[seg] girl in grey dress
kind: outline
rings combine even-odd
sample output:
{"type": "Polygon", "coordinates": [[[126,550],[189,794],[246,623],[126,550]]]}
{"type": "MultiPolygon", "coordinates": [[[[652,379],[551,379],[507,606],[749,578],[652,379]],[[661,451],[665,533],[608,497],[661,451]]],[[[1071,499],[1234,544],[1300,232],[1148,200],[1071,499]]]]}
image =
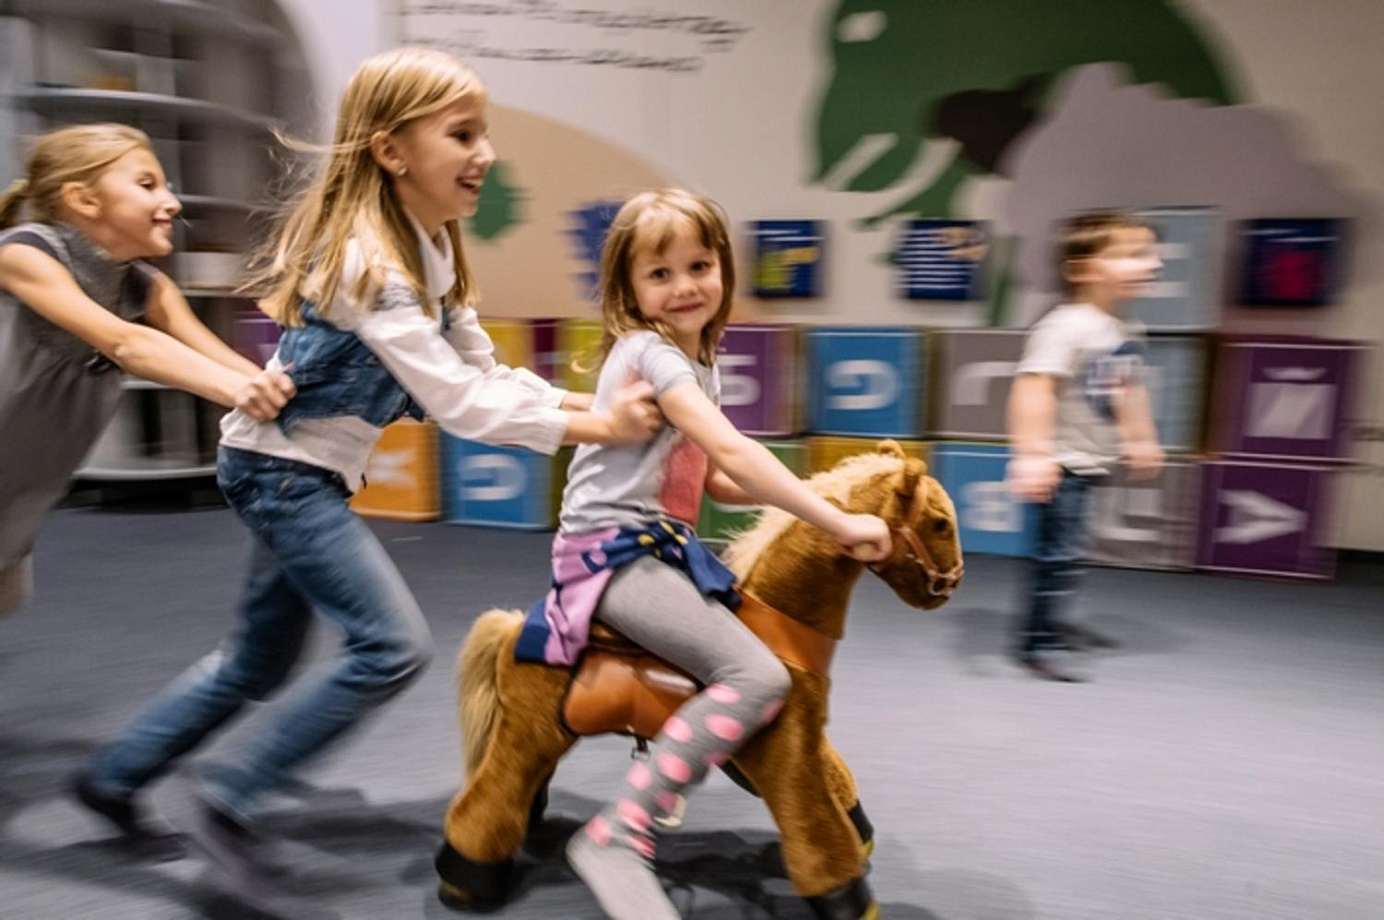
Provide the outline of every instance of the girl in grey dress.
{"type": "Polygon", "coordinates": [[[291,381],[280,372],[266,372],[235,352],[198,321],[174,283],[141,259],[166,255],[172,250],[172,220],[181,207],[169,188],[146,135],[125,125],[99,124],[60,129],[37,139],[24,176],[0,197],[0,616],[20,608],[32,590],[32,545],[48,513],[65,493],[70,477],[112,417],[120,396],[123,370],[271,420],[294,392],[291,381]]]}

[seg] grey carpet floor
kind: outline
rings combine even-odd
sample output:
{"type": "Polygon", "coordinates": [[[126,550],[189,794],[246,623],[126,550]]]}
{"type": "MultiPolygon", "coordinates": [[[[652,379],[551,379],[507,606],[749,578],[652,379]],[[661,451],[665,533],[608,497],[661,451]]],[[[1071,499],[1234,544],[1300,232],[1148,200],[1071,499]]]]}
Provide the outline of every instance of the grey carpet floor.
{"type": "MultiPolygon", "coordinates": [[[[870,879],[888,920],[1375,920],[1384,916],[1384,578],[1378,568],[1356,567],[1332,585],[1277,584],[1178,574],[1093,570],[1079,608],[1125,646],[1078,662],[1091,684],[1047,685],[1022,675],[1000,655],[1022,572],[1015,560],[972,557],[962,591],[932,615],[907,609],[868,575],[858,590],[836,669],[830,734],[854,770],[879,839],[870,879]]],[[[54,516],[37,553],[39,596],[26,611],[0,623],[0,919],[172,920],[250,916],[207,884],[199,860],[150,865],[129,856],[65,796],[66,779],[95,741],[116,732],[141,703],[228,631],[248,546],[240,526],[226,510],[147,514],[68,510],[54,516]]],[[[421,681],[303,778],[265,821],[286,843],[296,889],[327,916],[365,920],[453,916],[435,900],[431,858],[460,773],[452,661],[471,620],[487,606],[524,606],[546,586],[546,536],[427,525],[375,524],[430,618],[438,661],[421,681]]],[[[660,869],[683,916],[701,918],[809,918],[776,868],[775,833],[765,809],[717,774],[693,798],[687,825],[660,850],[660,869]]],[[[561,839],[615,792],[629,756],[628,743],[609,739],[579,745],[556,777],[548,826],[526,863],[521,896],[497,917],[597,918],[596,903],[560,861],[561,839]]],[[[198,775],[225,761],[257,728],[253,711],[154,790],[156,807],[175,826],[190,816],[198,775]]],[[[333,652],[331,629],[323,627],[313,648],[316,667],[333,652]]]]}

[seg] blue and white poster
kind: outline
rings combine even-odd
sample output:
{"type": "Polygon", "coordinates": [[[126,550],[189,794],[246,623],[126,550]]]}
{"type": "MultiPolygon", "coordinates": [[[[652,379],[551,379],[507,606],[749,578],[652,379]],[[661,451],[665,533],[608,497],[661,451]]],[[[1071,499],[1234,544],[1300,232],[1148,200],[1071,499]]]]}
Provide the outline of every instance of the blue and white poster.
{"type": "Polygon", "coordinates": [[[979,299],[981,271],[988,249],[988,234],[983,224],[971,221],[913,219],[906,223],[896,256],[901,295],[909,300],[943,300],[966,301],[979,299]]]}

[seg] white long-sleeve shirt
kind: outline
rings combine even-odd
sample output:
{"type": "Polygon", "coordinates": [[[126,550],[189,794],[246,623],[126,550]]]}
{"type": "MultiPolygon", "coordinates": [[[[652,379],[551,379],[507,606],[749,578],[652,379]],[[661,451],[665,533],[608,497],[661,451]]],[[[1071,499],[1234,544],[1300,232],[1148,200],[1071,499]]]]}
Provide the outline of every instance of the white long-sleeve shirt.
{"type": "MultiPolygon", "coordinates": [[[[359,246],[352,240],[329,321],[356,334],[381,361],[395,379],[443,430],[462,438],[488,443],[524,446],[550,455],[558,449],[566,432],[569,415],[558,407],[566,394],[526,369],[511,368],[494,361],[494,344],[480,325],[474,308],[454,308],[445,335],[395,270],[377,297],[389,300],[372,310],[352,305],[348,293],[366,269],[359,246]]],[[[338,472],[353,491],[360,487],[370,454],[383,429],[355,416],[300,420],[287,435],[274,422],[260,423],[236,409],[221,420],[221,445],[317,465],[338,472]]],[[[435,302],[453,288],[455,273],[450,243],[445,234],[432,241],[414,220],[428,297],[435,302]]],[[[268,367],[282,368],[277,352],[268,367]]]]}

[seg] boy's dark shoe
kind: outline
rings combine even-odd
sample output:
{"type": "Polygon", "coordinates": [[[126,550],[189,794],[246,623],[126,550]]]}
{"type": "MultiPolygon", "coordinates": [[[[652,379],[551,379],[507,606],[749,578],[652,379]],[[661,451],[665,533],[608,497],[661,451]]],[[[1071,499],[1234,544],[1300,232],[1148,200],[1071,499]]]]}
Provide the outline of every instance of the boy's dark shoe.
{"type": "Polygon", "coordinates": [[[1013,660],[1033,676],[1040,679],[1066,683],[1081,683],[1086,682],[1084,678],[1078,677],[1059,668],[1054,664],[1050,655],[1045,655],[1029,650],[1018,649],[1012,653],[1013,660]]]}
{"type": "Polygon", "coordinates": [[[174,861],[187,855],[181,835],[162,829],[151,823],[136,804],[133,796],[113,796],[102,793],[94,787],[89,776],[81,774],[72,781],[72,792],[79,803],[111,824],[125,837],[137,855],[156,861],[174,861]]]}
{"type": "Polygon", "coordinates": [[[1080,650],[1115,649],[1120,647],[1120,643],[1109,636],[1084,626],[1071,624],[1065,624],[1058,629],[1059,637],[1064,644],[1074,650],[1080,650]]]}

